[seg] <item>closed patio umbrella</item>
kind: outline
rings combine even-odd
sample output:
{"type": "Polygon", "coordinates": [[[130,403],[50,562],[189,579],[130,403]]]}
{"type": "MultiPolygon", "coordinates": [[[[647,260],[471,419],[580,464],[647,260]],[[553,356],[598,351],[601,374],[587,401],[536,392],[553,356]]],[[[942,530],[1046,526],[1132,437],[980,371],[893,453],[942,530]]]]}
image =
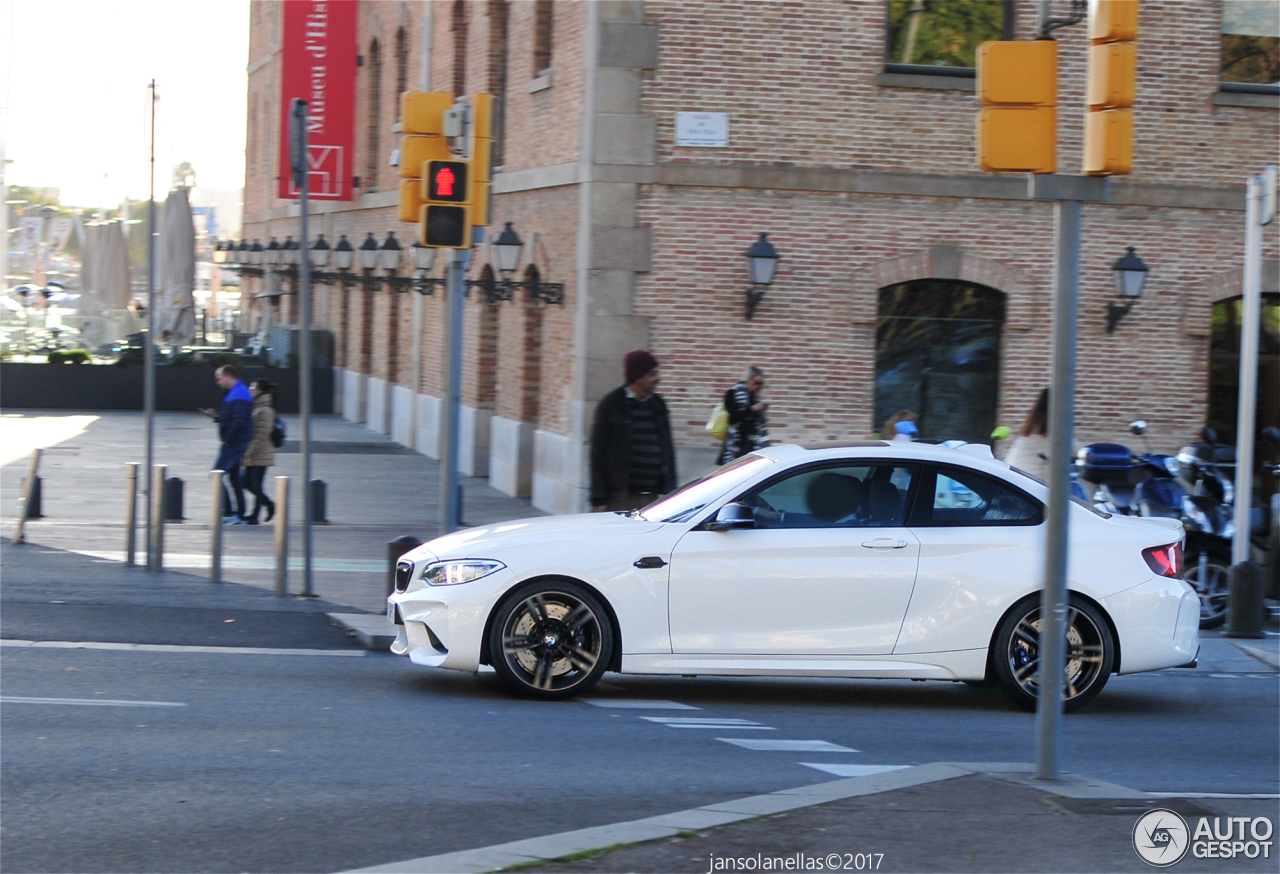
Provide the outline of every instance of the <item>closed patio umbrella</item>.
{"type": "Polygon", "coordinates": [[[195,337],[195,313],[194,296],[196,255],[195,250],[195,232],[187,189],[181,188],[171,191],[166,199],[160,221],[156,255],[156,297],[158,325],[162,341],[174,347],[192,343],[195,337]]]}

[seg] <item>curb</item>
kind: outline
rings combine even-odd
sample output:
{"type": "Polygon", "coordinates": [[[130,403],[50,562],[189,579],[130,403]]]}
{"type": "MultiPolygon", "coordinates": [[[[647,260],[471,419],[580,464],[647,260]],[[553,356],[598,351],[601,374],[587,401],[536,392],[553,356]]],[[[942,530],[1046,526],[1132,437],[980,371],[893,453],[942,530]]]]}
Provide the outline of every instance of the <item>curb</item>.
{"type": "Polygon", "coordinates": [[[356,638],[367,650],[388,652],[397,635],[395,628],[382,614],[360,613],[341,613],[332,612],[325,614],[349,636],[356,638]]]}
{"type": "Polygon", "coordinates": [[[754,818],[860,796],[887,792],[977,774],[988,775],[1069,798],[1150,798],[1148,794],[1122,786],[1068,774],[1055,783],[1035,780],[1033,765],[1022,763],[950,763],[938,762],[878,774],[828,781],[704,806],[668,814],[478,848],[356,869],[344,874],[482,874],[513,866],[548,861],[579,853],[677,836],[682,831],[701,830],[754,818]]]}
{"type": "Polygon", "coordinates": [[[1231,639],[1227,639],[1230,644],[1245,654],[1254,658],[1274,670],[1280,670],[1280,657],[1277,653],[1231,639]]]}

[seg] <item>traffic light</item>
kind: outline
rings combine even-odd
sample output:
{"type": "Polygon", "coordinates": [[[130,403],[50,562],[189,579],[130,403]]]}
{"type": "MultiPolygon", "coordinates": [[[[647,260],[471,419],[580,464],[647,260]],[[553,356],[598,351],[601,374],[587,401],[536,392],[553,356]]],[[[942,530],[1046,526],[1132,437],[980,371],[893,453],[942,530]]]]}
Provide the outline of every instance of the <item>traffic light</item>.
{"type": "Polygon", "coordinates": [[[471,248],[471,230],[470,211],[467,206],[457,206],[441,204],[427,204],[421,208],[420,235],[423,246],[449,248],[471,248]]]}
{"type": "Polygon", "coordinates": [[[1085,120],[1083,159],[1083,171],[1088,175],[1129,174],[1132,163],[1133,118],[1132,111],[1136,88],[1136,47],[1138,16],[1138,0],[1098,0],[1090,24],[1091,45],[1089,50],[1086,101],[1088,110],[1085,120]]]}
{"type": "Polygon", "coordinates": [[[428,203],[444,202],[449,203],[467,203],[470,199],[469,183],[471,162],[459,160],[434,160],[428,162],[425,166],[423,200],[428,203]]]}
{"type": "Polygon", "coordinates": [[[425,162],[435,159],[448,159],[452,157],[447,140],[443,135],[443,112],[453,106],[454,98],[451,92],[406,92],[402,95],[401,114],[400,173],[401,179],[398,217],[401,222],[419,223],[422,205],[421,188],[422,169],[425,162]]]}
{"type": "Polygon", "coordinates": [[[472,102],[472,196],[472,220],[476,226],[487,227],[490,221],[489,212],[491,189],[491,167],[493,136],[493,116],[494,98],[491,94],[482,93],[474,95],[472,102]]]}
{"type": "Polygon", "coordinates": [[[1056,172],[1057,112],[1057,44],[1051,40],[1031,41],[989,41],[980,45],[977,55],[977,94],[984,107],[980,112],[977,125],[977,163],[983,171],[1050,173],[1056,172]]]}

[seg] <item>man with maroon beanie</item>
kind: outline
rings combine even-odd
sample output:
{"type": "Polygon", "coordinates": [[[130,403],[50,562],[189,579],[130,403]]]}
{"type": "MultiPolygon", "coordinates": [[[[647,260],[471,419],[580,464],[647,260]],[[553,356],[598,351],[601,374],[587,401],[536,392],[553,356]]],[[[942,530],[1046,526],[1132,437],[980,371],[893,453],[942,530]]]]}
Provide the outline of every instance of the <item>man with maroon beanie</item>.
{"type": "Polygon", "coordinates": [[[596,408],[591,437],[591,469],[590,500],[592,511],[630,511],[647,505],[676,487],[675,458],[667,408],[663,398],[655,392],[660,379],[657,359],[646,350],[633,350],[624,357],[625,384],[605,395],[596,408]]]}

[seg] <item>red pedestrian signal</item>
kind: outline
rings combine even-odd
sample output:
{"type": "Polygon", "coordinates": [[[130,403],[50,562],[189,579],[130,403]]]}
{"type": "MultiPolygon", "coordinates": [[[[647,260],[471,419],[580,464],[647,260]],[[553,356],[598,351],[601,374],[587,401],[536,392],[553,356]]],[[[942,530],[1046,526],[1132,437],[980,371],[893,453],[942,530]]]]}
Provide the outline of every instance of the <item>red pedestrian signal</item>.
{"type": "Polygon", "coordinates": [[[466,203],[468,190],[468,161],[433,161],[428,162],[426,202],[466,203]]]}

